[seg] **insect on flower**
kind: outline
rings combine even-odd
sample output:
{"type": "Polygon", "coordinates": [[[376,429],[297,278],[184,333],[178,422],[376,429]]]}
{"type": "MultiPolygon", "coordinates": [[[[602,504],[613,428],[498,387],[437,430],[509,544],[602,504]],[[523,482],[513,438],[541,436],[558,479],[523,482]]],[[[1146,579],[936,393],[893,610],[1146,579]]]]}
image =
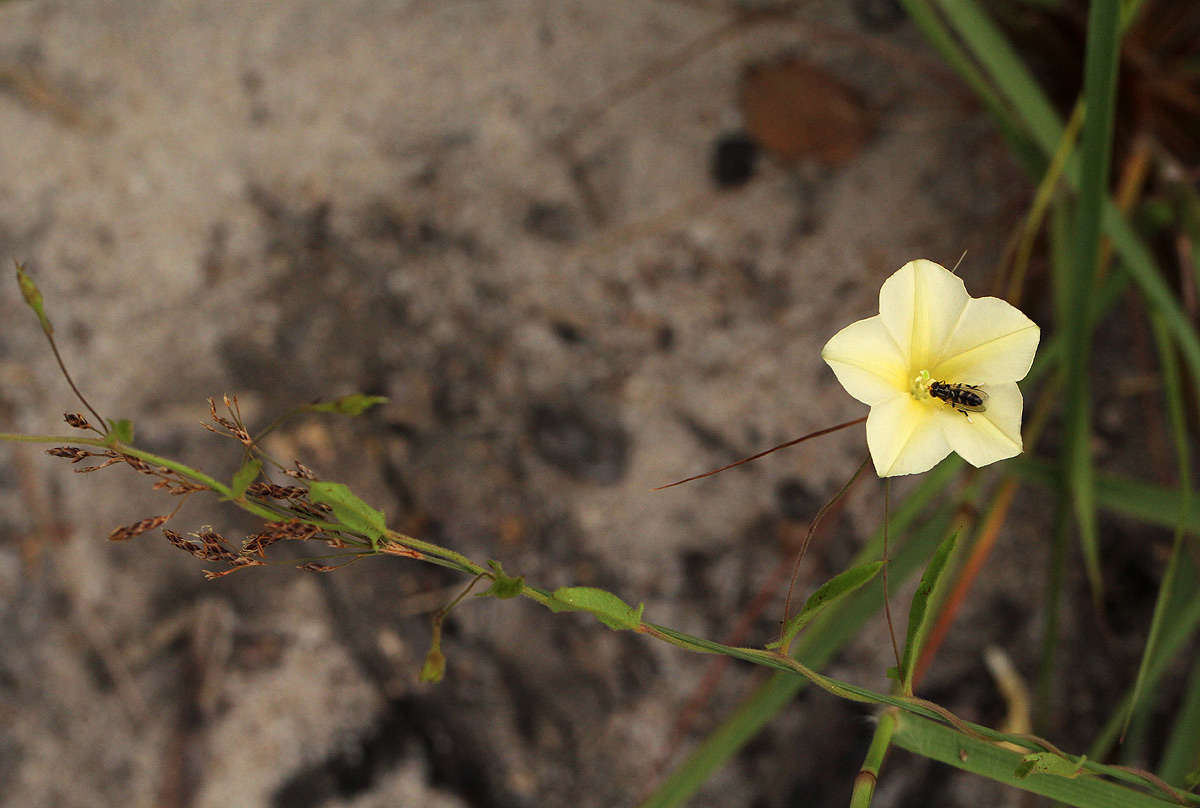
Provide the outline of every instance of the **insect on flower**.
{"type": "Polygon", "coordinates": [[[928,388],[929,395],[944,402],[957,411],[962,413],[970,421],[970,412],[985,412],[988,395],[981,386],[961,383],[949,383],[942,381],[931,381],[928,388]]]}
{"type": "Polygon", "coordinates": [[[821,353],[847,392],[871,408],[866,423],[867,443],[879,477],[924,473],[953,451],[978,468],[1022,452],[1020,425],[1024,401],[1016,383],[1028,373],[1040,338],[1040,329],[1023,312],[995,297],[970,298],[962,279],[934,262],[922,259],[907,263],[884,282],[879,293],[879,315],[850,324],[832,337],[821,353]]]}

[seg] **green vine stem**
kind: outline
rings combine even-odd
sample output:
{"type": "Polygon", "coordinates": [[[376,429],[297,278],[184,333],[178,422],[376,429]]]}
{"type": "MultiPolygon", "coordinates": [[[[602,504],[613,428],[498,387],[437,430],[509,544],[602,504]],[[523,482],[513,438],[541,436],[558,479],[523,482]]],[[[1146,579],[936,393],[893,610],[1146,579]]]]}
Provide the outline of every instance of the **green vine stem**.
{"type": "MultiPolygon", "coordinates": [[[[1049,742],[1035,736],[1006,734],[965,721],[937,704],[913,696],[885,694],[829,677],[778,651],[729,646],[640,619],[640,606],[635,620],[620,628],[630,628],[641,634],[691,652],[724,655],[803,678],[832,695],[844,700],[886,707],[854,790],[854,806],[868,806],[873,792],[872,773],[877,773],[901,712],[946,727],[962,738],[989,744],[1004,742],[1016,744],[1035,754],[1049,754],[1077,764],[1049,742]]],[[[377,543],[340,523],[288,515],[329,533],[349,538],[360,548],[355,556],[395,555],[435,564],[477,579],[497,580],[497,573],[446,547],[392,530],[385,530],[377,543]]],[[[234,496],[231,487],[190,466],[120,442],[111,434],[103,438],[0,433],[0,441],[96,447],[161,467],[205,487],[248,512],[268,520],[280,519],[281,513],[246,495],[234,496]]],[[[1176,804],[1200,805],[1200,797],[1180,793],[1149,773],[1083,760],[1077,770],[1157,790],[1176,804]]],[[[553,592],[521,581],[519,594],[555,612],[572,606],[556,598],[553,592]]],[[[604,623],[607,615],[584,607],[604,623]]]]}

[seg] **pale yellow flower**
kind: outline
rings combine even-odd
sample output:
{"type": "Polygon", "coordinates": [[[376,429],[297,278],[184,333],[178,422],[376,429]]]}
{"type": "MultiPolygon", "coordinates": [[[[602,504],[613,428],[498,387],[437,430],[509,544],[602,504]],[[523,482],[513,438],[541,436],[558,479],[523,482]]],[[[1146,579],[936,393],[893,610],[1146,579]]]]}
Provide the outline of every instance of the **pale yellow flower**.
{"type": "Polygon", "coordinates": [[[995,297],[971,298],[958,276],[928,259],[910,261],[882,284],[878,315],[851,324],[832,337],[821,352],[847,393],[871,407],[866,426],[867,443],[878,475],[884,477],[920,473],[931,469],[953,450],[977,468],[1019,454],[1022,450],[1020,427],[1024,400],[1016,383],[1029,372],[1040,337],[1040,328],[1014,306],[995,297]]]}

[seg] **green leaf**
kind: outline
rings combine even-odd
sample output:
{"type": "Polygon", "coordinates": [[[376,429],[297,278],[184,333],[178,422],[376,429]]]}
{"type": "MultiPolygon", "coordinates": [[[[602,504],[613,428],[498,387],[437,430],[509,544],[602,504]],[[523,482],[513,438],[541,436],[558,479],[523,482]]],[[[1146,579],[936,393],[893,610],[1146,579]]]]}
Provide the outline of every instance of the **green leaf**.
{"type": "Polygon", "coordinates": [[[1031,774],[1043,774],[1071,779],[1078,777],[1083,771],[1084,764],[1087,759],[1086,755],[1077,760],[1050,752],[1038,752],[1025,755],[1021,758],[1021,762],[1014,771],[1014,776],[1023,780],[1031,774]]]}
{"type": "Polygon", "coordinates": [[[490,588],[481,594],[481,596],[489,596],[501,599],[507,599],[519,596],[525,590],[524,577],[511,577],[505,573],[500,562],[495,560],[489,560],[488,565],[492,570],[492,584],[490,588]]]}
{"type": "Polygon", "coordinates": [[[352,493],[346,485],[340,483],[322,482],[309,482],[309,496],[314,503],[330,505],[336,520],[351,531],[367,536],[370,540],[373,548],[377,546],[378,541],[386,529],[386,525],[383,512],[372,508],[352,493]]]}
{"type": "Polygon", "coordinates": [[[321,402],[310,405],[306,409],[315,412],[335,413],[355,416],[359,415],[371,407],[387,402],[389,398],[382,396],[375,396],[358,393],[348,395],[326,402],[321,402]]]}
{"type": "Polygon", "coordinates": [[[1151,327],[1159,354],[1167,408],[1173,430],[1179,471],[1181,505],[1171,554],[1161,582],[1131,697],[1129,708],[1122,731],[1123,737],[1138,708],[1145,679],[1159,651],[1159,640],[1173,593],[1178,588],[1180,576],[1183,572],[1181,561],[1185,548],[1186,525],[1190,510],[1191,488],[1191,474],[1190,439],[1180,373],[1173,346],[1160,314],[1151,314],[1151,327]]]}
{"type": "Polygon", "coordinates": [[[39,289],[29,276],[21,263],[14,261],[18,283],[25,301],[35,313],[44,332],[48,336],[53,334],[53,328],[44,310],[43,299],[39,289]]]}
{"type": "MultiPolygon", "coordinates": [[[[1031,771],[1027,777],[1019,778],[1012,773],[1021,763],[1022,755],[990,741],[970,736],[940,723],[903,712],[898,718],[898,726],[893,738],[894,745],[939,762],[1069,805],[1090,808],[1168,808],[1179,803],[1134,787],[1132,783],[1115,782],[1099,777],[1088,776],[1078,777],[1052,776],[1031,771]]],[[[1112,771],[1111,776],[1122,774],[1112,771]]]]}
{"type": "Polygon", "coordinates": [[[601,589],[590,587],[562,587],[555,590],[549,604],[552,611],[587,611],[605,625],[615,630],[634,629],[641,625],[644,604],[640,604],[635,608],[630,606],[614,594],[601,589]]]}
{"type": "Polygon", "coordinates": [[[1095,473],[1091,453],[1091,393],[1089,372],[1092,336],[1090,309],[1098,269],[1104,204],[1108,201],[1108,181],[1111,158],[1120,34],[1118,0],[1092,0],[1088,19],[1085,64],[1085,117],[1081,142],[1081,160],[1077,214],[1072,238],[1075,250],[1065,286],[1066,302],[1059,308],[1064,314],[1066,390],[1064,407],[1067,438],[1062,456],[1094,604],[1101,605],[1103,596],[1095,497],[1095,473]]]}
{"type": "Polygon", "coordinates": [[[788,619],[781,640],[768,645],[768,649],[781,648],[786,649],[791,643],[797,633],[829,606],[858,589],[875,578],[883,567],[884,561],[873,561],[868,563],[853,567],[839,574],[822,585],[808,598],[800,612],[788,619]]]}
{"type": "Polygon", "coordinates": [[[242,465],[233,476],[231,487],[231,499],[240,499],[246,491],[249,485],[257,479],[262,467],[262,462],[256,458],[252,456],[246,458],[242,465]]]}
{"type": "Polygon", "coordinates": [[[132,444],[134,437],[134,428],[131,420],[127,419],[107,419],[109,429],[109,433],[108,437],[120,443],[127,444],[132,444]]]}
{"type": "Polygon", "coordinates": [[[917,659],[935,615],[933,608],[940,594],[939,584],[946,569],[956,542],[957,533],[954,533],[941,542],[932,557],[914,594],[909,614],[907,634],[901,669],[903,677],[901,683],[904,694],[912,694],[912,683],[917,659]]]}

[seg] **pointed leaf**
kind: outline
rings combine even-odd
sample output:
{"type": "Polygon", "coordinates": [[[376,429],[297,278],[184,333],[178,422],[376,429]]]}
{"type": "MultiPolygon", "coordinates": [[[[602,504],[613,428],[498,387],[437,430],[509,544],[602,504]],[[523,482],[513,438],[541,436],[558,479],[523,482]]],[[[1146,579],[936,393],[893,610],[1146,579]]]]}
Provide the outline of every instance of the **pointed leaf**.
{"type": "Polygon", "coordinates": [[[262,461],[252,456],[246,458],[242,465],[233,476],[231,487],[231,499],[240,499],[244,494],[249,486],[258,477],[262,467],[262,461]]]}
{"type": "Polygon", "coordinates": [[[378,541],[386,529],[386,525],[383,512],[372,508],[352,493],[346,485],[340,483],[322,482],[309,482],[309,496],[314,503],[330,505],[337,521],[352,531],[366,536],[370,539],[373,548],[377,546],[378,541]]]}
{"type": "Polygon", "coordinates": [[[956,542],[957,533],[951,535],[941,543],[935,551],[914,594],[910,610],[906,641],[901,668],[903,677],[901,682],[904,694],[911,694],[913,676],[915,671],[915,665],[926,636],[935,616],[930,609],[940,595],[939,584],[947,566],[956,542]]]}
{"type": "Polygon", "coordinates": [[[109,430],[109,438],[124,444],[132,444],[134,437],[134,428],[131,420],[127,419],[107,419],[109,430]]]}
{"type": "Polygon", "coordinates": [[[883,567],[884,561],[874,561],[853,567],[839,574],[822,585],[809,597],[800,611],[788,620],[780,642],[771,643],[768,648],[787,648],[799,631],[816,617],[827,607],[835,603],[842,598],[856,591],[864,585],[874,579],[883,567]]]}
{"type": "Polygon", "coordinates": [[[549,605],[553,611],[588,611],[605,625],[615,630],[636,629],[641,623],[644,604],[640,604],[635,608],[630,606],[614,594],[597,588],[589,587],[563,587],[556,590],[549,605]]]}

